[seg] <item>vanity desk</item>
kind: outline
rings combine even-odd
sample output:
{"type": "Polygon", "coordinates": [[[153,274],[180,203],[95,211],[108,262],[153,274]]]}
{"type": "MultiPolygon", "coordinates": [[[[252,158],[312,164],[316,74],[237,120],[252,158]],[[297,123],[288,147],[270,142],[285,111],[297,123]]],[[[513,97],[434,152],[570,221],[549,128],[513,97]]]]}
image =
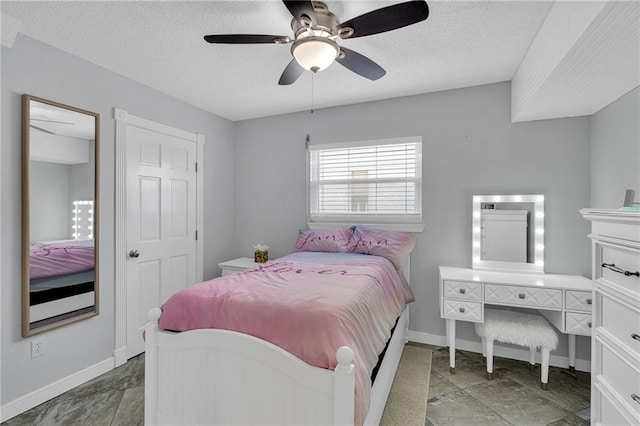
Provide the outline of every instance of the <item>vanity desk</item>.
{"type": "Polygon", "coordinates": [[[447,341],[450,348],[450,371],[455,374],[455,347],[456,321],[485,323],[485,306],[492,305],[538,311],[561,332],[568,334],[569,352],[569,368],[575,371],[575,359],[576,335],[591,336],[593,281],[582,276],[549,274],[544,274],[544,194],[507,194],[503,195],[474,195],[472,201],[472,236],[471,240],[472,268],[439,266],[440,315],[446,322],[447,341]]]}
{"type": "Polygon", "coordinates": [[[462,321],[484,323],[484,310],[486,305],[495,305],[539,310],[558,330],[569,335],[569,368],[575,370],[575,335],[589,336],[591,332],[592,281],[582,276],[478,270],[466,268],[439,266],[439,289],[441,317],[446,320],[446,332],[450,355],[450,372],[455,374],[455,345],[456,321],[462,321]]]}

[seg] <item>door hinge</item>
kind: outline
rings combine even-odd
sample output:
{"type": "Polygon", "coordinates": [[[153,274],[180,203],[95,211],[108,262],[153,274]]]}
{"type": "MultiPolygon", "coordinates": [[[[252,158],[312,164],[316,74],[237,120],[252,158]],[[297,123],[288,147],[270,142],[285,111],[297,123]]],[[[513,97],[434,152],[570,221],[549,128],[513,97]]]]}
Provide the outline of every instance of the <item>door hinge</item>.
{"type": "Polygon", "coordinates": [[[198,238],[198,232],[196,229],[195,234],[195,239],[197,242],[198,238]]]}
{"type": "Polygon", "coordinates": [[[198,170],[198,164],[196,161],[195,166],[195,171],[197,174],[198,170]]]}

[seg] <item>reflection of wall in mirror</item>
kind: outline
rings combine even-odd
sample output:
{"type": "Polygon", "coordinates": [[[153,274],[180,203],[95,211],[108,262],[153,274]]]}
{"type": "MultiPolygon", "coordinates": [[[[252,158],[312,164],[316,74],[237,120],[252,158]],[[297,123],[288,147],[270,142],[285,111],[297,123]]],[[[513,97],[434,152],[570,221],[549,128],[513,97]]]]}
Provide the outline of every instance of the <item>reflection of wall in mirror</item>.
{"type": "Polygon", "coordinates": [[[37,161],[30,161],[29,169],[30,175],[30,243],[46,241],[69,239],[70,235],[69,217],[71,204],[68,191],[69,169],[67,165],[37,161]]]}
{"type": "Polygon", "coordinates": [[[93,141],[87,141],[89,146],[89,157],[88,162],[76,164],[70,166],[70,180],[69,191],[71,200],[94,200],[94,175],[95,153],[93,141]]]}
{"type": "Polygon", "coordinates": [[[94,143],[83,139],[67,138],[35,131],[31,131],[31,137],[36,143],[31,148],[30,175],[30,239],[32,243],[46,241],[72,239],[73,200],[94,200],[94,176],[93,167],[95,155],[94,143]]]}
{"type": "Polygon", "coordinates": [[[481,259],[485,261],[527,262],[528,254],[527,255],[528,247],[527,239],[528,227],[528,210],[522,210],[490,209],[481,209],[482,240],[481,259]]]}

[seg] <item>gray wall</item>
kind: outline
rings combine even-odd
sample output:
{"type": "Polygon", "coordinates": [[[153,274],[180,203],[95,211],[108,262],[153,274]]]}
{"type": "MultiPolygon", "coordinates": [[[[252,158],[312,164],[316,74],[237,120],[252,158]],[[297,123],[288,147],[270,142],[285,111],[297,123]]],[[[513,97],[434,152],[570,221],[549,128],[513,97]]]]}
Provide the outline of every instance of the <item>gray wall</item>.
{"type": "Polygon", "coordinates": [[[70,165],[69,197],[72,203],[75,200],[92,200],[95,196],[94,192],[95,184],[95,168],[92,166],[95,162],[95,145],[93,139],[87,143],[89,143],[89,159],[88,163],[70,165]]]}
{"type": "Polygon", "coordinates": [[[114,348],[114,270],[115,128],[112,109],[118,106],[138,116],[190,131],[204,134],[206,139],[204,154],[204,234],[205,278],[218,274],[217,262],[229,259],[229,248],[233,241],[233,123],[201,110],[75,57],[20,35],[11,50],[3,46],[1,54],[2,126],[0,197],[2,206],[0,229],[2,254],[0,274],[1,296],[1,347],[2,405],[112,357],[114,348]],[[23,92],[99,113],[101,118],[100,177],[100,315],[38,336],[46,338],[46,355],[35,359],[30,359],[30,338],[22,338],[20,333],[21,311],[20,283],[21,279],[21,97],[23,92]]]}
{"type": "MultiPolygon", "coordinates": [[[[305,226],[305,137],[308,133],[314,143],[421,135],[423,139],[423,221],[426,228],[418,237],[412,260],[412,285],[417,299],[411,310],[410,330],[445,336],[445,326],[438,309],[438,265],[471,266],[471,201],[474,194],[545,194],[545,271],[551,273],[580,274],[590,278],[590,259],[589,224],[581,218],[579,210],[590,205],[590,175],[589,118],[584,117],[511,124],[509,82],[328,109],[237,122],[235,133],[235,254],[249,255],[253,244],[258,242],[270,245],[270,256],[276,258],[292,251],[298,229],[305,226]]],[[[577,357],[583,359],[590,359],[588,338],[579,338],[577,357]]],[[[463,324],[458,335],[463,339],[478,340],[471,326],[463,324]]],[[[566,355],[566,342],[562,341],[558,352],[566,355]]]]}
{"type": "Polygon", "coordinates": [[[636,191],[635,201],[640,202],[640,87],[637,87],[595,114],[591,118],[591,207],[598,208],[618,208],[623,205],[625,190],[632,189],[636,191]]]}
{"type": "Polygon", "coordinates": [[[37,242],[66,239],[71,238],[71,203],[69,194],[70,174],[71,169],[70,165],[36,161],[30,161],[29,171],[30,175],[30,242],[37,242]]]}

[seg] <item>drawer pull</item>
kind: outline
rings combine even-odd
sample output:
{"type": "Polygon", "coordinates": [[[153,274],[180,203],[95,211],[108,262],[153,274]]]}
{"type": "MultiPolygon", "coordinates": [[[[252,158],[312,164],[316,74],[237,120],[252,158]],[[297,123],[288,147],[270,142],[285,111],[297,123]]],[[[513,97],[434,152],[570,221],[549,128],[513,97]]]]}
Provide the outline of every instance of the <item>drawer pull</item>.
{"type": "Polygon", "coordinates": [[[631,337],[636,340],[640,341],[640,335],[639,335],[635,333],[631,334],[631,337]]]}
{"type": "Polygon", "coordinates": [[[590,320],[588,323],[588,328],[592,328],[592,323],[590,320]]]}
{"type": "Polygon", "coordinates": [[[632,394],[631,397],[634,401],[640,404],[640,397],[638,395],[634,394],[632,394]]]}
{"type": "Polygon", "coordinates": [[[618,267],[614,264],[612,264],[602,263],[602,267],[608,269],[609,269],[615,272],[620,273],[626,276],[635,276],[640,277],[640,271],[632,272],[624,270],[623,269],[618,267]]]}
{"type": "Polygon", "coordinates": [[[459,310],[460,313],[464,313],[465,312],[465,308],[464,307],[460,307],[459,310]]]}
{"type": "Polygon", "coordinates": [[[590,298],[589,297],[586,301],[587,305],[591,305],[592,303],[592,299],[590,298]]]}
{"type": "Polygon", "coordinates": [[[518,299],[525,299],[525,294],[523,293],[519,293],[518,297],[520,298],[518,299]]]}
{"type": "Polygon", "coordinates": [[[462,288],[459,289],[460,294],[464,294],[466,293],[466,289],[462,288]]]}

